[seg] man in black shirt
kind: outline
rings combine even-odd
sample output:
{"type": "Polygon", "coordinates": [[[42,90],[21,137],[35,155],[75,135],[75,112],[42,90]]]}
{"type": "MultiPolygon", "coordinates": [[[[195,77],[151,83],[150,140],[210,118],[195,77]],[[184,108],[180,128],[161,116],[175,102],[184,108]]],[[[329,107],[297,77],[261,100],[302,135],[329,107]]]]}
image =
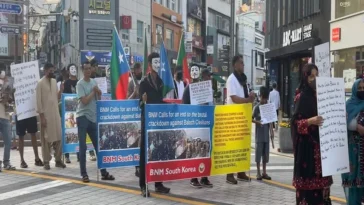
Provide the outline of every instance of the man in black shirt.
{"type": "MultiPolygon", "coordinates": [[[[148,57],[148,65],[152,68],[150,73],[141,81],[139,89],[139,93],[141,113],[141,128],[140,151],[140,172],[139,183],[142,193],[143,197],[149,196],[149,192],[146,188],[145,171],[146,173],[145,166],[146,159],[145,159],[147,148],[145,145],[146,138],[145,133],[145,104],[164,104],[163,99],[163,87],[164,85],[162,79],[158,76],[158,72],[160,68],[160,57],[158,53],[151,53],[148,57]]],[[[170,188],[165,187],[161,182],[155,182],[155,191],[161,193],[170,193],[170,188]]]]}

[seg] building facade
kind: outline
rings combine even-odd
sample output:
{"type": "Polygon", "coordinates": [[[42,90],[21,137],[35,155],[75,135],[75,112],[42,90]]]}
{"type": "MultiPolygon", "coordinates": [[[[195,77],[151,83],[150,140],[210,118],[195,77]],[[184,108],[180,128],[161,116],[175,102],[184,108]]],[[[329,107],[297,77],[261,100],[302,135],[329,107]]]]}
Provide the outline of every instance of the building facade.
{"type": "Polygon", "coordinates": [[[334,77],[344,77],[346,92],[351,92],[351,89],[356,77],[364,73],[364,40],[363,36],[364,30],[363,22],[364,16],[364,2],[360,0],[331,0],[331,9],[332,11],[330,25],[330,49],[334,55],[333,72],[334,77]]]}
{"type": "Polygon", "coordinates": [[[169,59],[169,61],[172,71],[176,65],[180,39],[183,31],[183,25],[181,11],[181,0],[154,0],[152,6],[152,35],[151,39],[152,43],[152,51],[160,53],[160,46],[162,41],[164,41],[164,44],[167,51],[167,55],[169,59]]]}
{"type": "Polygon", "coordinates": [[[266,47],[270,50],[265,54],[268,60],[268,68],[269,80],[267,81],[270,85],[275,82],[278,84],[278,88],[282,99],[282,118],[290,118],[293,111],[293,101],[296,89],[299,83],[301,70],[303,66],[309,62],[314,62],[314,51],[316,46],[330,41],[330,26],[329,22],[331,17],[331,1],[305,0],[298,0],[294,1],[286,0],[268,0],[266,3],[266,15],[267,29],[265,41],[266,47]]]}
{"type": "Polygon", "coordinates": [[[132,65],[135,63],[143,63],[144,57],[145,33],[146,32],[147,36],[147,40],[148,54],[151,49],[151,26],[152,16],[151,11],[152,2],[149,0],[141,0],[139,1],[130,1],[127,3],[123,3],[119,4],[120,24],[120,37],[123,43],[124,47],[129,48],[129,54],[130,64],[132,65]],[[125,25],[126,29],[123,28],[125,25]]]}
{"type": "Polygon", "coordinates": [[[207,53],[207,59],[208,63],[213,67],[216,73],[223,77],[227,77],[231,72],[231,68],[230,39],[232,34],[230,32],[230,20],[231,13],[230,9],[231,5],[231,2],[227,0],[208,0],[207,3],[207,33],[206,46],[209,46],[209,53],[207,53]]]}

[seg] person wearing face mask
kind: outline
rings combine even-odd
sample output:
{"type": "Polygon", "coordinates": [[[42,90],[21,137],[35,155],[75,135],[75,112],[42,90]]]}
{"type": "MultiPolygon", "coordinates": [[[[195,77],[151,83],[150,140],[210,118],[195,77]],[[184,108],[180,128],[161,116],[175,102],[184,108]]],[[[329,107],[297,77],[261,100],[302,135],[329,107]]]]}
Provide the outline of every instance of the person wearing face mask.
{"type": "MultiPolygon", "coordinates": [[[[209,181],[208,177],[202,177],[200,181],[196,178],[191,179],[190,184],[192,187],[196,188],[200,188],[204,187],[211,188],[213,187],[213,184],[209,181]]],[[[200,78],[200,69],[196,66],[192,66],[191,71],[191,76],[193,80],[194,83],[198,82],[200,78]]],[[[190,93],[189,84],[184,90],[183,94],[182,103],[185,104],[191,104],[190,97],[190,93]]],[[[211,78],[212,74],[209,69],[204,69],[201,73],[202,77],[201,78],[202,81],[211,81],[211,78]]],[[[204,105],[213,105],[213,102],[209,102],[211,103],[207,103],[204,105]]],[[[212,89],[211,90],[213,93],[212,89]]]]}
{"type": "MultiPolygon", "coordinates": [[[[235,55],[232,60],[232,64],[234,68],[234,72],[229,76],[226,83],[227,91],[227,104],[242,104],[253,103],[255,99],[255,92],[249,92],[249,87],[247,83],[247,78],[244,72],[244,66],[243,57],[240,55],[235,55]]],[[[235,184],[239,183],[236,180],[243,181],[250,181],[250,179],[245,172],[238,172],[237,175],[237,180],[234,178],[234,174],[228,174],[226,178],[226,182],[230,184],[235,184]]]]}
{"type": "MultiPolygon", "coordinates": [[[[132,77],[134,78],[129,81],[128,90],[128,94],[127,92],[128,99],[139,99],[139,89],[140,83],[142,79],[142,70],[141,65],[140,63],[136,63],[133,68],[133,73],[132,77]]],[[[136,166],[135,176],[139,177],[140,175],[139,166],[136,166]]],[[[140,145],[140,139],[139,141],[139,147],[140,145]]]]}
{"type": "Polygon", "coordinates": [[[313,64],[306,64],[302,70],[302,76],[299,87],[300,92],[296,98],[295,110],[291,120],[291,133],[294,149],[294,164],[293,185],[296,189],[296,204],[315,204],[331,205],[330,194],[330,186],[332,185],[333,181],[331,176],[325,177],[322,176],[319,129],[319,128],[323,123],[323,118],[318,116],[317,109],[316,86],[316,77],[319,75],[317,66],[313,64]]]}
{"type": "Polygon", "coordinates": [[[61,121],[59,113],[58,101],[61,96],[61,92],[58,92],[56,81],[54,78],[54,66],[50,63],[46,63],[44,66],[44,74],[43,78],[39,81],[36,87],[36,92],[37,112],[39,113],[41,121],[41,137],[42,153],[45,171],[50,169],[51,151],[51,146],[55,151],[54,155],[55,157],[56,167],[62,168],[66,168],[66,165],[61,161],[62,153],[62,146],[61,139],[62,141],[61,121]]]}
{"type": "Polygon", "coordinates": [[[364,153],[364,147],[361,139],[364,135],[364,79],[360,78],[355,81],[352,87],[352,95],[346,103],[347,116],[348,134],[349,156],[350,164],[352,168],[349,173],[342,174],[342,184],[346,196],[346,200],[348,205],[352,205],[361,204],[364,200],[364,189],[361,183],[364,179],[364,174],[362,171],[364,168],[364,163],[362,160],[362,153],[364,153]]]}
{"type": "Polygon", "coordinates": [[[6,76],[4,70],[1,70],[0,73],[0,133],[2,134],[4,143],[4,148],[3,161],[0,160],[0,173],[2,168],[2,163],[5,170],[15,170],[16,168],[10,164],[10,160],[11,140],[11,127],[9,117],[6,112],[6,107],[8,107],[10,99],[10,93],[8,93],[6,76]]]}
{"type": "MultiPolygon", "coordinates": [[[[139,88],[139,94],[141,113],[141,127],[140,150],[140,171],[139,184],[141,189],[141,193],[144,198],[150,195],[149,191],[146,189],[145,176],[146,151],[145,142],[146,138],[145,133],[145,112],[144,105],[148,103],[149,104],[164,104],[163,99],[163,87],[164,85],[162,79],[159,77],[158,72],[160,68],[160,54],[152,52],[148,57],[148,65],[152,68],[150,73],[141,81],[139,88]]],[[[170,188],[165,187],[162,182],[155,182],[155,191],[161,193],[170,193],[170,188]]]]}

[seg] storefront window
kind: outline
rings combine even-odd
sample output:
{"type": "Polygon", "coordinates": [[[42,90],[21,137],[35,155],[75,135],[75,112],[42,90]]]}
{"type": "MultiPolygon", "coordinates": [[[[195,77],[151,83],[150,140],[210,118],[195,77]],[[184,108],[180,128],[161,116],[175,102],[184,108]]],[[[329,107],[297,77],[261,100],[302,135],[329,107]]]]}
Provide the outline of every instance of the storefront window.
{"type": "Polygon", "coordinates": [[[335,14],[336,18],[338,18],[352,14],[357,12],[364,11],[364,0],[335,0],[336,4],[336,9],[335,14]]]}
{"type": "Polygon", "coordinates": [[[351,92],[352,86],[356,78],[364,73],[364,45],[363,47],[353,48],[336,51],[335,50],[334,61],[334,77],[337,77],[344,78],[345,84],[345,88],[346,92],[351,92]]]}

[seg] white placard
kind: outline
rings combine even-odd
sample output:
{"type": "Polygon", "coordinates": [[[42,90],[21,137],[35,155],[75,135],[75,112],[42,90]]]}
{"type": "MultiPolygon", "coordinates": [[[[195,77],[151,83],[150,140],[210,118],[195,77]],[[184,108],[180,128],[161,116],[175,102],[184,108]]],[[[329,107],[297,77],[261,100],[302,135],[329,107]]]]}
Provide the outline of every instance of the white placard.
{"type": "Polygon", "coordinates": [[[207,103],[213,102],[213,95],[212,84],[211,80],[207,81],[204,81],[196,83],[189,84],[190,98],[191,105],[199,105],[207,103]]]}
{"type": "Polygon", "coordinates": [[[94,79],[96,82],[99,88],[103,94],[106,93],[107,93],[107,82],[106,77],[97,77],[99,78],[94,78],[94,79]]]}
{"type": "Polygon", "coordinates": [[[330,46],[329,42],[316,46],[315,47],[315,65],[318,67],[319,71],[319,76],[322,77],[331,77],[331,71],[330,52],[330,46]]]}
{"type": "Polygon", "coordinates": [[[345,89],[351,89],[356,79],[356,69],[346,69],[348,70],[343,70],[343,76],[345,84],[345,89]]]}
{"type": "Polygon", "coordinates": [[[318,115],[323,117],[324,121],[323,125],[319,128],[322,171],[323,176],[327,176],[350,172],[349,162],[347,134],[346,111],[344,80],[343,78],[316,77],[317,87],[317,101],[318,115]]]}
{"type": "Polygon", "coordinates": [[[36,111],[36,88],[37,84],[40,79],[38,61],[33,61],[24,63],[11,65],[11,74],[14,79],[15,97],[15,102],[17,114],[17,120],[21,120],[36,116],[38,115],[36,111]]]}
{"type": "Polygon", "coordinates": [[[275,106],[273,103],[267,103],[269,104],[260,105],[259,107],[261,118],[261,122],[262,124],[266,124],[279,121],[278,120],[278,118],[275,106]]]}

